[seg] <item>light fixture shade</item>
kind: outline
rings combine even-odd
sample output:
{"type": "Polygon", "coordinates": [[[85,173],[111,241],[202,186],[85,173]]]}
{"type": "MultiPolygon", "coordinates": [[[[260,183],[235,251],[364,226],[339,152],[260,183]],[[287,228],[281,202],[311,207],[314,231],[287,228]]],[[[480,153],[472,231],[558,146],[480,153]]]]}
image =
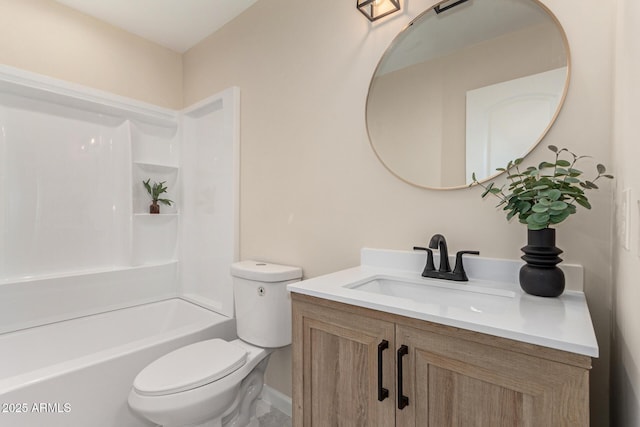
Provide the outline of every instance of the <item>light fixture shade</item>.
{"type": "Polygon", "coordinates": [[[388,15],[400,10],[400,0],[357,0],[357,9],[366,16],[370,21],[374,21],[388,15]]]}

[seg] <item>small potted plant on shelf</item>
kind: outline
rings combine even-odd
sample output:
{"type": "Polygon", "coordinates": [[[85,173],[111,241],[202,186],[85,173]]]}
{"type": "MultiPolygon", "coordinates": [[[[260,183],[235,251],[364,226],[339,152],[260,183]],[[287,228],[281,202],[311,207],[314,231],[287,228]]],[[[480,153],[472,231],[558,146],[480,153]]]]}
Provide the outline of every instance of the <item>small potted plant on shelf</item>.
{"type": "Polygon", "coordinates": [[[507,212],[507,220],[517,216],[520,223],[526,224],[528,229],[528,245],[521,249],[526,254],[521,258],[527,262],[520,270],[520,284],[523,290],[531,295],[554,297],[563,293],[565,284],[564,274],[556,265],[563,260],[557,256],[563,251],[555,247],[555,229],[550,227],[560,223],[576,212],[578,205],[591,210],[591,206],[585,193],[586,190],[599,189],[595,182],[602,178],[613,179],[603,164],[597,164],[595,177],[590,180],[580,179],[584,172],[576,168],[576,162],[589,156],[579,156],[564,148],[560,149],[550,144],[548,148],[556,155],[553,162],[541,162],[537,167],[531,166],[521,170],[523,159],[519,158],[509,162],[505,168],[498,168],[497,171],[508,173],[507,178],[509,182],[501,187],[496,187],[494,181],[485,186],[472,175],[472,185],[478,185],[485,190],[480,197],[492,195],[501,200],[497,206],[507,212]],[[559,157],[564,153],[568,160],[559,157]]]}
{"type": "Polygon", "coordinates": [[[141,181],[152,199],[152,203],[150,206],[150,214],[160,214],[160,207],[158,203],[159,202],[168,206],[174,203],[172,200],[164,198],[160,198],[160,195],[167,192],[167,188],[165,185],[166,181],[158,182],[154,182],[151,186],[150,182],[150,178],[145,181],[141,181]]]}

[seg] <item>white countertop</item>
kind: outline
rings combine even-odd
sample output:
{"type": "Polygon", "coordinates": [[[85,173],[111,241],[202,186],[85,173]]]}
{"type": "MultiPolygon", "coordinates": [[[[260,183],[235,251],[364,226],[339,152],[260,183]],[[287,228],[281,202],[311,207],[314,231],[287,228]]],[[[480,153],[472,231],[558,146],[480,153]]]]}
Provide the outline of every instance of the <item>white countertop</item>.
{"type": "MultiPolygon", "coordinates": [[[[356,267],[291,284],[287,287],[291,292],[303,294],[451,326],[598,358],[598,347],[584,293],[576,289],[581,288],[582,284],[570,283],[582,280],[582,267],[573,265],[563,267],[568,282],[567,289],[559,298],[547,298],[532,296],[523,292],[513,275],[522,263],[518,261],[498,260],[475,257],[465,258],[465,266],[470,282],[457,282],[420,277],[426,255],[412,252],[363,249],[361,266],[356,267]],[[429,291],[432,298],[422,299],[408,295],[393,296],[349,288],[375,278],[390,278],[412,282],[409,286],[431,285],[429,291]]],[[[436,268],[439,261],[436,255],[436,268]]]]}

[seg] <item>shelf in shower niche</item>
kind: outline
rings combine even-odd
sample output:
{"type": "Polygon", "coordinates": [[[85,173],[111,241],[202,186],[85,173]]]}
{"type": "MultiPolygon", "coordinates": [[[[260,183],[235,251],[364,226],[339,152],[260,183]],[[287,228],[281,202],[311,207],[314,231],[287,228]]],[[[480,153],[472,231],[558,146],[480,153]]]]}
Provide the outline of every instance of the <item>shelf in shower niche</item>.
{"type": "Polygon", "coordinates": [[[143,169],[147,169],[159,172],[170,173],[177,171],[180,167],[177,165],[164,164],[136,161],[132,163],[143,169]]]}
{"type": "Polygon", "coordinates": [[[173,166],[178,166],[180,155],[180,148],[177,122],[172,126],[166,127],[150,126],[133,120],[130,124],[130,130],[132,154],[132,160],[136,163],[142,163],[173,166]]]}
{"type": "Polygon", "coordinates": [[[174,217],[179,216],[179,213],[162,213],[158,214],[140,213],[133,213],[134,217],[174,217]]]}

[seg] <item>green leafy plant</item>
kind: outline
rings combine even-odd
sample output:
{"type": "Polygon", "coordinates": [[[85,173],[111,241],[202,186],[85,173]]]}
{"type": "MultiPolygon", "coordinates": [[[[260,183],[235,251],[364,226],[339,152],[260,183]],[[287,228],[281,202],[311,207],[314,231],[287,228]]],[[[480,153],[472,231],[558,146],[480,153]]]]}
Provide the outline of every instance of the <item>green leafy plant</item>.
{"type": "Polygon", "coordinates": [[[486,186],[477,181],[475,174],[472,174],[472,185],[477,184],[485,190],[482,194],[482,199],[491,194],[500,199],[499,207],[503,206],[503,210],[507,212],[507,221],[517,215],[519,222],[527,225],[529,230],[539,230],[560,223],[576,212],[577,205],[591,210],[591,206],[585,194],[585,190],[599,189],[595,182],[602,178],[613,179],[612,175],[606,173],[605,165],[597,164],[596,169],[597,175],[591,180],[581,180],[583,172],[575,167],[578,161],[589,156],[578,156],[565,148],[559,149],[555,146],[549,144],[548,149],[555,153],[555,160],[551,162],[542,162],[537,167],[531,166],[521,171],[523,159],[519,158],[509,162],[505,168],[498,168],[497,171],[508,172],[507,176],[509,183],[499,188],[492,182],[486,186]],[[570,160],[559,158],[564,152],[570,160]]]}
{"type": "Polygon", "coordinates": [[[172,200],[164,198],[160,198],[160,195],[167,192],[167,187],[164,185],[166,181],[159,182],[154,182],[152,186],[150,183],[150,178],[143,182],[144,186],[152,198],[153,204],[157,204],[159,202],[168,206],[171,206],[172,203],[175,203],[172,200]]]}

